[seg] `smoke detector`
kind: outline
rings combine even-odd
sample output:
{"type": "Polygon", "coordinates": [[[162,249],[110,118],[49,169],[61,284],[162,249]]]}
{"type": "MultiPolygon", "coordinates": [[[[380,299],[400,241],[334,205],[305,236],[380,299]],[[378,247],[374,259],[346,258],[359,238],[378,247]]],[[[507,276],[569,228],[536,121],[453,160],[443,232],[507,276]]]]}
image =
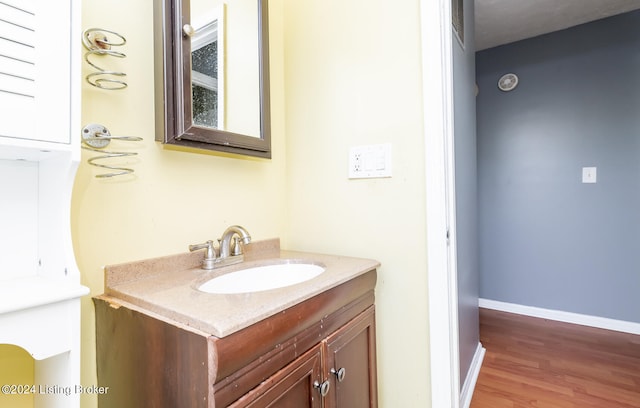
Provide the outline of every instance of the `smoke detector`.
{"type": "Polygon", "coordinates": [[[511,91],[517,87],[518,83],[518,78],[516,74],[510,73],[508,73],[504,75],[498,80],[498,88],[502,91],[506,92],[511,91]]]}

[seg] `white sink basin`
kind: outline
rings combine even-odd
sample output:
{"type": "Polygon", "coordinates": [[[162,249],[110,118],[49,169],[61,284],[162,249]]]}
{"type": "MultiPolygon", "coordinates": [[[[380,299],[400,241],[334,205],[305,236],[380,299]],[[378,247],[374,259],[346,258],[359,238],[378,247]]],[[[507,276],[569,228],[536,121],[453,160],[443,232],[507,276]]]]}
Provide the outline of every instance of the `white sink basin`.
{"type": "Polygon", "coordinates": [[[198,290],[208,293],[217,294],[227,294],[256,292],[280,288],[289,286],[309,280],[319,275],[324,271],[324,267],[319,265],[302,263],[283,263],[281,264],[269,265],[249,268],[229,273],[212,279],[199,286],[198,290]]]}

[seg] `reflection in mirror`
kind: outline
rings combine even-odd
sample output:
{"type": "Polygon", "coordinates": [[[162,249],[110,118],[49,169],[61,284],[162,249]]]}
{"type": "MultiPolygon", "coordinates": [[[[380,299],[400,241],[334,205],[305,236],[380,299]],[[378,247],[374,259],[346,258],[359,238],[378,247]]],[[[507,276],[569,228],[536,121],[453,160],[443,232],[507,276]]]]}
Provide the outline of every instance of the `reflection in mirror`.
{"type": "Polygon", "coordinates": [[[224,36],[223,4],[209,12],[202,15],[210,15],[212,20],[201,27],[195,26],[195,32],[191,37],[192,61],[192,89],[193,121],[195,125],[224,130],[224,36]]]}
{"type": "Polygon", "coordinates": [[[166,143],[271,158],[270,148],[269,109],[267,0],[154,0],[155,30],[156,121],[157,133],[156,139],[166,143]]]}

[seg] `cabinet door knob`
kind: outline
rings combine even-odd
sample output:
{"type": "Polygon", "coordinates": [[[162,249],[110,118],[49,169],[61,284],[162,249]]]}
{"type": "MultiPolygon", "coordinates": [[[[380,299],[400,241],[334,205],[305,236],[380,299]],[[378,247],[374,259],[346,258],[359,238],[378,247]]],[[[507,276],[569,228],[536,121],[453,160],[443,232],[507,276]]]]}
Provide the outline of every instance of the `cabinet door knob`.
{"type": "Polygon", "coordinates": [[[189,24],[184,24],[183,29],[183,34],[187,37],[193,37],[193,36],[195,33],[195,29],[189,24]]]}
{"type": "Polygon", "coordinates": [[[342,382],[345,378],[346,373],[346,369],[343,367],[337,370],[334,368],[333,368],[329,371],[336,376],[339,382],[342,382]]]}
{"type": "Polygon", "coordinates": [[[313,385],[319,392],[322,397],[325,397],[328,393],[329,392],[330,384],[328,380],[320,384],[318,381],[315,381],[313,385]]]}

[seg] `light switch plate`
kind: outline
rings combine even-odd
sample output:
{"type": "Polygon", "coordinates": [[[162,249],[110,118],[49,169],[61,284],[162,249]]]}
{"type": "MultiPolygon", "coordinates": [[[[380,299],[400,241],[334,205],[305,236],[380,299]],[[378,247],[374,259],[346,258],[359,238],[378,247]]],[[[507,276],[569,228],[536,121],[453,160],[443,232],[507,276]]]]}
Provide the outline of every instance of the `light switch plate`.
{"type": "Polygon", "coordinates": [[[358,146],[350,147],[349,158],[349,179],[368,178],[383,178],[392,176],[392,148],[390,143],[382,144],[358,146]]]}
{"type": "Polygon", "coordinates": [[[582,183],[596,183],[597,181],[597,168],[595,167],[583,167],[582,170],[582,183]]]}

